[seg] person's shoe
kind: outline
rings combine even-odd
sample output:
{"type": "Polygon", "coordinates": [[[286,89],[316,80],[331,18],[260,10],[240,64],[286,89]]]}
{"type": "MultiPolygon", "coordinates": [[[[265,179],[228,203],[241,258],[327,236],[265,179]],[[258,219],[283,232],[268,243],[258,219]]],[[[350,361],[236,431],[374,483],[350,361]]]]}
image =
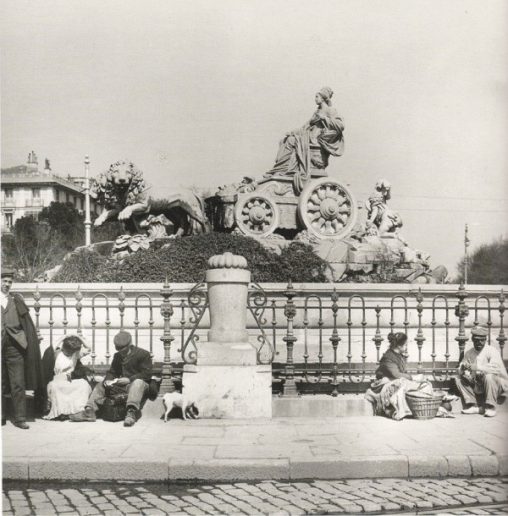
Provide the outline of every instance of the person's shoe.
{"type": "Polygon", "coordinates": [[[95,412],[92,408],[87,406],[83,411],[73,414],[72,413],[69,417],[70,421],[77,422],[94,422],[96,421],[96,417],[95,412]]]}
{"type": "Polygon", "coordinates": [[[127,427],[131,427],[136,423],[137,419],[137,409],[136,409],[132,407],[128,407],[126,416],[124,420],[124,426],[127,427]]]}
{"type": "Polygon", "coordinates": [[[28,429],[30,428],[28,424],[24,421],[19,421],[21,422],[15,422],[12,424],[18,428],[23,429],[28,429]]]}
{"type": "Polygon", "coordinates": [[[479,414],[480,412],[480,410],[478,406],[477,405],[473,405],[469,407],[461,410],[462,414],[479,414]]]}
{"type": "Polygon", "coordinates": [[[485,410],[484,417],[495,417],[496,415],[496,410],[493,408],[486,408],[485,410]]]}

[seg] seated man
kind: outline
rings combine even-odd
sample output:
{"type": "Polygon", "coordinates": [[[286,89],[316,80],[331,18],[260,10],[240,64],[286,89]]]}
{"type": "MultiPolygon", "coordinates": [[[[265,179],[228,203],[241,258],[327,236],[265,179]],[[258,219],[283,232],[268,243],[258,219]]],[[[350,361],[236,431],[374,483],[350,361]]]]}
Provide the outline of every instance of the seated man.
{"type": "Polygon", "coordinates": [[[483,413],[487,417],[494,417],[496,413],[495,407],[497,402],[502,401],[508,389],[508,375],[499,351],[493,345],[486,345],[488,332],[486,328],[478,326],[471,330],[471,336],[474,346],[466,352],[459,366],[458,376],[454,379],[464,401],[465,407],[461,412],[465,414],[476,414],[483,413]],[[484,404],[480,409],[479,404],[484,404]]]}
{"type": "Polygon", "coordinates": [[[141,408],[142,403],[147,396],[152,372],[152,361],[150,353],[133,345],[130,333],[121,330],[114,338],[114,344],[117,351],[114,355],[110,368],[103,382],[96,385],[87,402],[83,411],[70,417],[71,421],[80,422],[85,421],[92,422],[96,420],[96,412],[107,396],[106,389],[114,387],[115,394],[122,390],[127,393],[127,411],[123,426],[129,427],[133,426],[137,420],[138,412],[141,408]]]}

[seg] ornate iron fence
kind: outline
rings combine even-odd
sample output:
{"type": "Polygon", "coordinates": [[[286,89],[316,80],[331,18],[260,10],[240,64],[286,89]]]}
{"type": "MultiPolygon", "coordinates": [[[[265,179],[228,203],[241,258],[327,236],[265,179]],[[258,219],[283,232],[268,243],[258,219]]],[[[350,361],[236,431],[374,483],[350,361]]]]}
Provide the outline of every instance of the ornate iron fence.
{"type": "MultiPolygon", "coordinates": [[[[274,391],[287,395],[310,392],[327,392],[335,396],[341,392],[362,391],[373,376],[377,364],[387,345],[387,334],[392,331],[404,331],[409,337],[409,363],[412,371],[422,373],[439,383],[446,383],[452,376],[466,346],[469,328],[481,323],[488,328],[488,344],[497,346],[503,355],[506,339],[504,323],[505,297],[503,290],[456,287],[408,290],[405,284],[386,289],[355,285],[292,285],[285,286],[251,284],[248,297],[248,329],[260,363],[273,363],[274,391]]],[[[112,357],[111,340],[118,329],[130,330],[137,345],[149,350],[160,369],[164,388],[171,388],[180,378],[183,363],[196,363],[199,356],[199,342],[203,340],[209,327],[209,302],[205,282],[191,286],[142,286],[91,285],[73,288],[69,286],[61,287],[34,286],[35,292],[26,286],[19,289],[33,309],[35,322],[42,346],[55,345],[61,336],[75,330],[91,342],[91,365],[96,368],[107,367],[112,357]]]]}

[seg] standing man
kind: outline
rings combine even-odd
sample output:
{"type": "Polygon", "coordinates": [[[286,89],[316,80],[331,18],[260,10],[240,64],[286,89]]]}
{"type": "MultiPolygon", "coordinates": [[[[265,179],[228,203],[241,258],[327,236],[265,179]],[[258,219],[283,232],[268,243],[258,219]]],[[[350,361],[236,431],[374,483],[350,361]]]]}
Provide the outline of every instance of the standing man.
{"type": "Polygon", "coordinates": [[[466,352],[459,366],[458,376],[454,379],[464,401],[465,407],[461,412],[465,414],[483,414],[487,417],[494,417],[496,413],[496,403],[502,403],[508,390],[508,375],[500,353],[493,345],[486,345],[488,330],[480,325],[471,330],[471,336],[474,346],[466,352]]]}
{"type": "Polygon", "coordinates": [[[122,330],[114,336],[115,353],[109,370],[104,381],[96,385],[87,402],[83,411],[70,416],[70,420],[76,422],[95,422],[97,411],[107,397],[107,390],[117,393],[127,393],[126,407],[127,411],[123,426],[130,427],[135,424],[141,411],[142,406],[148,396],[149,386],[152,374],[152,360],[149,352],[133,345],[131,336],[129,332],[122,330]]]}
{"type": "MultiPolygon", "coordinates": [[[[2,394],[4,395],[10,392],[13,410],[13,423],[16,427],[28,430],[29,426],[26,421],[26,390],[34,390],[35,408],[40,409],[44,396],[44,389],[42,375],[41,355],[38,336],[27,306],[21,296],[10,292],[13,281],[14,271],[5,268],[1,273],[1,291],[0,295],[2,319],[1,341],[2,361],[2,394]]],[[[2,413],[2,424],[5,424],[5,419],[2,413]]]]}

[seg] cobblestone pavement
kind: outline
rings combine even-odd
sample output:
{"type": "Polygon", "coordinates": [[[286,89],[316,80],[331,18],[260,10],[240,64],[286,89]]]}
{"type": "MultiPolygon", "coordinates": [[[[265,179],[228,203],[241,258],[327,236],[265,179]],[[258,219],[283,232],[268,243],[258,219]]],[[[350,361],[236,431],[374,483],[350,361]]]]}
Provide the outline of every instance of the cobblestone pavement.
{"type": "Polygon", "coordinates": [[[177,515],[237,514],[260,515],[392,513],[415,514],[508,514],[508,478],[475,478],[471,479],[416,479],[412,480],[390,479],[293,482],[263,481],[264,482],[197,485],[178,485],[100,484],[88,483],[84,488],[82,484],[36,484],[29,486],[8,482],[3,485],[3,515],[29,515],[44,516],[64,514],[95,515],[120,515],[127,514],[160,515],[166,514],[177,515]]]}

